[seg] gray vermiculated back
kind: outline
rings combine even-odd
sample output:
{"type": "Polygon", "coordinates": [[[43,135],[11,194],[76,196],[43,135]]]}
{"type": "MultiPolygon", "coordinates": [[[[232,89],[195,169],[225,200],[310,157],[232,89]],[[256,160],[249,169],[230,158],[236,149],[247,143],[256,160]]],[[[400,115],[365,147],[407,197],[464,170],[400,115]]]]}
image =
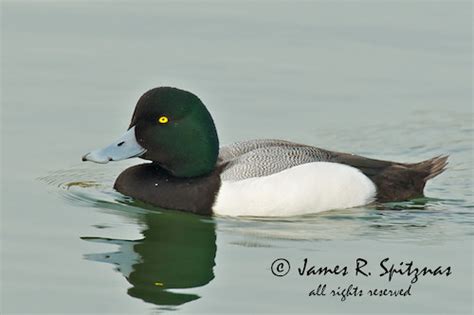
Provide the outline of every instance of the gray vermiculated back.
{"type": "Polygon", "coordinates": [[[248,178],[265,176],[273,174],[298,165],[320,161],[329,161],[332,154],[328,151],[314,147],[282,140],[263,140],[252,140],[234,143],[220,148],[219,162],[226,165],[221,175],[221,180],[242,180],[248,178]]]}

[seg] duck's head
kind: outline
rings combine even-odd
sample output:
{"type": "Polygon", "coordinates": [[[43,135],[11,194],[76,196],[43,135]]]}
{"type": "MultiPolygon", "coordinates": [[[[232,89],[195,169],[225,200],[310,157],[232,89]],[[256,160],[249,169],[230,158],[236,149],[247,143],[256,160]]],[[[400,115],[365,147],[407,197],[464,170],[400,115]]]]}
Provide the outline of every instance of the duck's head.
{"type": "Polygon", "coordinates": [[[204,175],[212,171],[215,167],[219,149],[218,137],[212,117],[205,106],[197,96],[187,91],[169,87],[159,87],[148,91],[138,101],[128,130],[122,137],[105,148],[93,151],[83,156],[81,160],[99,163],[104,163],[138,157],[155,162],[168,171],[175,177],[192,177],[204,175]]]}

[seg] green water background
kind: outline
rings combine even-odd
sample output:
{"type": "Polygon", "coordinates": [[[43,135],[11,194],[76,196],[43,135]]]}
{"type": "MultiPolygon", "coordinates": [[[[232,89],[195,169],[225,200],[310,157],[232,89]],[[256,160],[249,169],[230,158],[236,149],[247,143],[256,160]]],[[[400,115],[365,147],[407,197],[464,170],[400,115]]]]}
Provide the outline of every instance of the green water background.
{"type": "Polygon", "coordinates": [[[274,313],[472,313],[473,206],[472,11],[471,2],[452,1],[334,2],[178,2],[30,2],[2,1],[1,110],[2,157],[1,222],[1,313],[151,313],[162,311],[221,313],[269,312],[274,313]],[[129,165],[140,161],[128,161],[102,166],[80,163],[81,154],[115,140],[126,128],[137,99],[146,89],[166,84],[193,91],[206,103],[216,122],[222,144],[252,138],[278,138],[385,159],[413,162],[441,154],[450,154],[449,169],[426,186],[426,200],[386,205],[387,211],[365,207],[294,218],[202,218],[186,214],[149,209],[115,192],[111,187],[116,176],[129,165]],[[452,266],[451,277],[423,277],[412,288],[413,297],[358,298],[308,297],[308,292],[322,283],[334,288],[355,284],[365,288],[407,288],[410,278],[401,276],[389,283],[379,273],[378,261],[388,256],[395,263],[413,261],[416,266],[452,266]],[[357,257],[367,258],[373,277],[335,276],[300,277],[296,271],[305,257],[317,266],[353,265],[357,257]],[[270,270],[271,262],[283,256],[293,265],[286,277],[274,277],[270,270]]]}

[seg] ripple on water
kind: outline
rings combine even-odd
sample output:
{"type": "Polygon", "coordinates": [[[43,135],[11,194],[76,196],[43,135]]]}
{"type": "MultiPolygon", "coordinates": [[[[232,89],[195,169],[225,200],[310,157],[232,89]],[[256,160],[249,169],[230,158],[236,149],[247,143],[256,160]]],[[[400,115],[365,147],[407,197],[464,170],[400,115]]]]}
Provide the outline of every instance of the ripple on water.
{"type": "Polygon", "coordinates": [[[74,167],[67,169],[52,171],[46,176],[39,178],[39,180],[49,185],[66,201],[75,206],[90,207],[99,208],[103,210],[112,210],[121,212],[125,211],[138,212],[146,211],[130,198],[123,195],[113,189],[114,180],[119,171],[109,168],[84,167],[74,167]]]}

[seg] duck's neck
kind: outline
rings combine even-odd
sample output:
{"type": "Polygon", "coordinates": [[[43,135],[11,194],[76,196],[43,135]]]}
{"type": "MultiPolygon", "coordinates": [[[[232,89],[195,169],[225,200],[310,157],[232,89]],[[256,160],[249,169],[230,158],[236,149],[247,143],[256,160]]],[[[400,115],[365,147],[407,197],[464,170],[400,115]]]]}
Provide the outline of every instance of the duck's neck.
{"type": "Polygon", "coordinates": [[[205,176],[214,171],[216,165],[219,152],[219,147],[217,137],[215,141],[211,139],[208,141],[190,144],[183,150],[182,154],[176,154],[173,158],[163,162],[157,163],[175,177],[186,178],[205,176]]]}

